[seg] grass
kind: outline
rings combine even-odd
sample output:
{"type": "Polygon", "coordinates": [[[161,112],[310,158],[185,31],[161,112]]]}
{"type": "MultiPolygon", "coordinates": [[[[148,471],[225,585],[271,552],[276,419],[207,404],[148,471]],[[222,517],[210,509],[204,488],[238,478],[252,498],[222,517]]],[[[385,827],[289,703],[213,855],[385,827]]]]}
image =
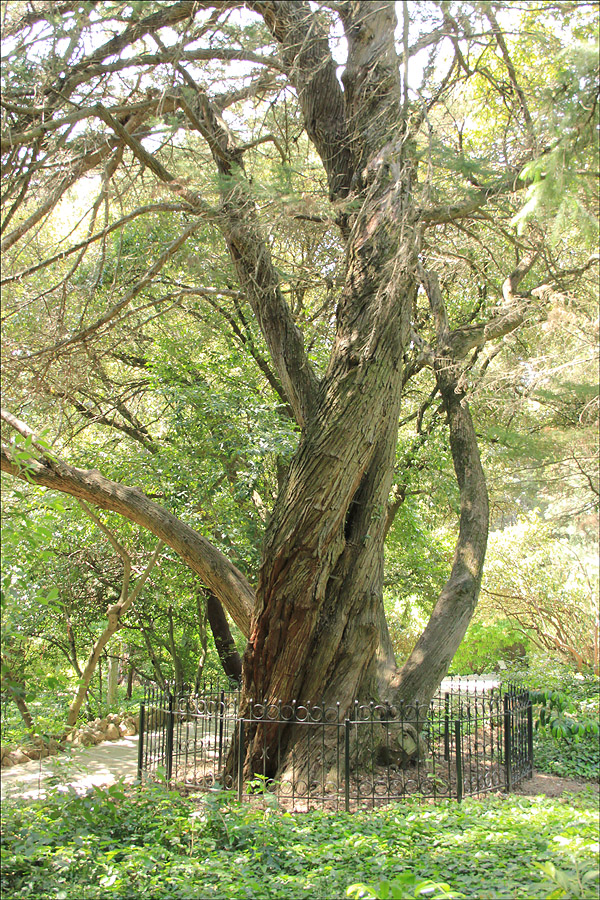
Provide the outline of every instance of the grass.
{"type": "Polygon", "coordinates": [[[27,805],[6,807],[2,814],[2,895],[5,900],[36,898],[83,900],[113,898],[165,900],[235,898],[303,900],[307,898],[451,896],[502,898],[596,897],[598,823],[597,796],[590,790],[564,800],[510,796],[428,806],[408,802],[375,811],[355,814],[320,812],[297,814],[241,806],[219,792],[198,801],[156,785],[127,789],[118,784],[83,797],[59,794],[27,805]],[[423,882],[446,883],[446,892],[441,888],[418,888],[423,882]]]}

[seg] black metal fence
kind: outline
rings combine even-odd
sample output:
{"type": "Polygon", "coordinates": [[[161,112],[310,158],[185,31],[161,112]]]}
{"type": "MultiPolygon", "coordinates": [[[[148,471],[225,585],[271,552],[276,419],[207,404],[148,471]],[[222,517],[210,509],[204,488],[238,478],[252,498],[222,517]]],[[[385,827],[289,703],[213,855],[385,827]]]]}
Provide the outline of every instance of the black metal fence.
{"type": "Polygon", "coordinates": [[[528,692],[509,685],[484,689],[461,681],[445,685],[427,707],[405,706],[392,707],[357,703],[343,715],[339,705],[253,702],[241,717],[239,689],[207,683],[199,694],[170,692],[148,684],[140,712],[139,777],[159,777],[191,789],[221,788],[235,791],[239,800],[275,795],[280,804],[300,811],[318,806],[349,810],[376,806],[414,796],[433,800],[483,795],[491,791],[509,791],[532,774],[533,756],[532,706],[528,692]],[[240,750],[249,729],[254,736],[254,773],[245,778],[240,750]]]}

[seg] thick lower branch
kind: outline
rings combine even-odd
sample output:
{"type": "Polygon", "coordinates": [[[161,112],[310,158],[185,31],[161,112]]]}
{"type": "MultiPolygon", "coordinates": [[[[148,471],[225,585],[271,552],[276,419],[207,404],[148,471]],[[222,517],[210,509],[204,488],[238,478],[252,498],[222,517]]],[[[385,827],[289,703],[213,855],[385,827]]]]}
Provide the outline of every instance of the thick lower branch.
{"type": "MultiPolygon", "coordinates": [[[[441,353],[439,349],[433,366],[437,384],[448,419],[452,458],[460,493],[460,525],[450,576],[442,591],[427,625],[408,659],[392,683],[394,700],[428,704],[448,669],[470,622],[479,596],[488,537],[489,511],[487,488],[471,414],[463,390],[459,387],[460,369],[453,357],[441,353]]],[[[436,327],[438,348],[448,348],[448,319],[437,279],[433,273],[421,270],[421,278],[428,295],[436,327]]]]}
{"type": "Polygon", "coordinates": [[[64,463],[54,466],[36,461],[29,461],[26,467],[19,467],[3,449],[0,454],[1,470],[20,479],[65,493],[104,509],[115,512],[147,529],[173,549],[187,566],[199,575],[203,583],[218,597],[242,632],[248,636],[250,619],[254,601],[254,592],[244,575],[213,545],[189,526],[151,500],[138,489],[116,483],[106,478],[97,470],[84,470],[64,463]]]}

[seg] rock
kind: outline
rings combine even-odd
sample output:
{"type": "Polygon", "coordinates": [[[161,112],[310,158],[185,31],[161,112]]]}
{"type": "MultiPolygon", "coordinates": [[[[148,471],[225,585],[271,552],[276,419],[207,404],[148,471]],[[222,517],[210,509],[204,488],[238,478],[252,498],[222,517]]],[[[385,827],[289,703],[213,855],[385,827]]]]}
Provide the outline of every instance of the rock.
{"type": "Polygon", "coordinates": [[[121,732],[125,735],[130,736],[137,735],[138,731],[137,725],[133,717],[126,717],[120,727],[124,730],[121,732]]]}
{"type": "Polygon", "coordinates": [[[86,729],[81,732],[80,737],[82,745],[87,747],[89,746],[93,746],[98,742],[95,733],[90,729],[86,729]]]}
{"type": "Polygon", "coordinates": [[[402,768],[418,758],[422,759],[426,754],[426,746],[421,736],[417,735],[416,729],[410,724],[405,722],[399,727],[390,730],[385,737],[385,741],[377,749],[376,761],[378,765],[387,766],[392,765],[402,768]]]}
{"type": "Polygon", "coordinates": [[[13,750],[12,754],[10,754],[14,761],[12,764],[23,764],[28,762],[32,759],[39,758],[34,755],[37,751],[32,748],[26,749],[22,747],[19,747],[15,750],[13,750]]]}
{"type": "Polygon", "coordinates": [[[19,762],[16,757],[16,751],[13,751],[5,756],[2,760],[1,764],[2,768],[7,768],[11,766],[15,765],[19,762]]]}
{"type": "Polygon", "coordinates": [[[56,739],[51,738],[48,743],[48,750],[50,754],[54,754],[58,753],[61,748],[61,746],[56,739]]]}
{"type": "Polygon", "coordinates": [[[50,754],[46,746],[42,746],[44,747],[39,747],[28,749],[27,753],[30,759],[40,760],[41,759],[47,758],[50,754]]]}
{"type": "Polygon", "coordinates": [[[4,760],[7,756],[15,751],[14,745],[7,744],[3,744],[0,748],[0,760],[4,760]]]}
{"type": "Polygon", "coordinates": [[[112,723],[107,726],[105,734],[107,739],[112,741],[120,739],[121,734],[117,725],[112,723]]]}

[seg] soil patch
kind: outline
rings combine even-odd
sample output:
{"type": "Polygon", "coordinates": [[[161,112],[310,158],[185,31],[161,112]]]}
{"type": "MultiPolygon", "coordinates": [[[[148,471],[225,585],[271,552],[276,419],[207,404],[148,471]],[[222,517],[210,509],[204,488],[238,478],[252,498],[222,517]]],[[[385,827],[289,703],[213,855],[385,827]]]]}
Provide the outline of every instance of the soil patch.
{"type": "Polygon", "coordinates": [[[590,786],[597,794],[600,788],[600,784],[591,781],[557,776],[550,774],[538,772],[534,772],[533,777],[524,781],[515,789],[514,793],[527,796],[533,796],[542,794],[552,798],[561,797],[564,792],[577,793],[590,786]]]}

